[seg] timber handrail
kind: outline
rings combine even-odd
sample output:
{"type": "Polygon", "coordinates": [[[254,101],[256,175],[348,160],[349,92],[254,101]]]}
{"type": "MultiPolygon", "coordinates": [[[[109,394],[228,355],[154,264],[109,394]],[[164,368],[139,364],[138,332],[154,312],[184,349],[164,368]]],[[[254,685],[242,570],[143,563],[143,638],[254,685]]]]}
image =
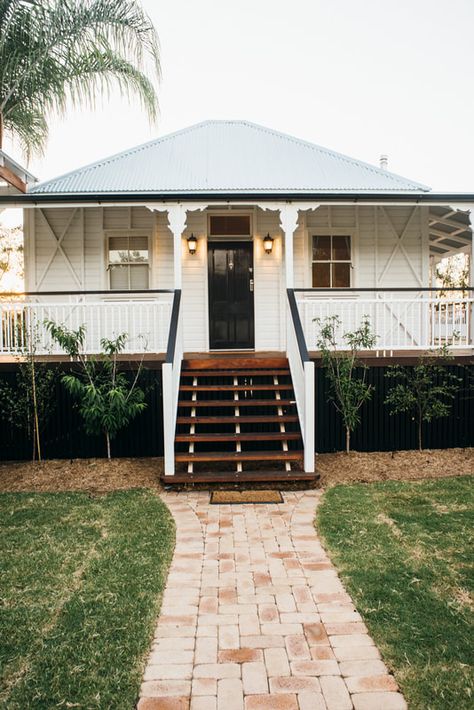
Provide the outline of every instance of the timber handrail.
{"type": "Polygon", "coordinates": [[[302,364],[311,360],[310,359],[307,347],[303,329],[294,291],[296,289],[287,289],[287,294],[290,312],[292,320],[301,360],[302,364]]]}
{"type": "Polygon", "coordinates": [[[117,289],[108,289],[106,290],[88,290],[66,291],[34,291],[12,292],[4,292],[0,291],[0,298],[9,298],[28,297],[32,296],[36,297],[53,296],[71,296],[94,295],[125,295],[148,294],[165,294],[174,293],[173,289],[127,289],[123,290],[117,289]]]}
{"type": "Polygon", "coordinates": [[[309,472],[314,472],[314,457],[315,423],[314,419],[315,397],[314,363],[310,359],[298,308],[293,289],[287,289],[288,314],[287,319],[287,355],[292,379],[304,448],[304,471],[309,472]]]}
{"type": "Polygon", "coordinates": [[[416,292],[467,292],[474,291],[474,286],[456,287],[444,287],[439,287],[338,287],[318,287],[298,288],[290,289],[294,293],[306,292],[311,293],[351,293],[364,292],[379,293],[416,292]]]}
{"type": "Polygon", "coordinates": [[[181,295],[181,290],[176,290],[174,294],[171,313],[169,334],[166,355],[165,362],[172,364],[174,360],[176,347],[178,328],[180,311],[181,295]]]}
{"type": "Polygon", "coordinates": [[[164,475],[175,475],[175,436],[178,406],[179,388],[183,355],[183,325],[181,303],[181,290],[177,289],[174,293],[171,314],[167,348],[165,360],[162,367],[163,387],[163,420],[164,442],[164,475]]]}

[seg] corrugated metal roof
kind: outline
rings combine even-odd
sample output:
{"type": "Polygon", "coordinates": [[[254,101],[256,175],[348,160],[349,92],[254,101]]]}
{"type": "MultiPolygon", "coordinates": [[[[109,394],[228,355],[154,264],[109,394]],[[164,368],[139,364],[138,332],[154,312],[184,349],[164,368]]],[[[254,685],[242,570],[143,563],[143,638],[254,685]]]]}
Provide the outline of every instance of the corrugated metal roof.
{"type": "Polygon", "coordinates": [[[282,194],[300,192],[377,192],[398,193],[428,191],[427,187],[376,167],[282,133],[249,122],[228,120],[202,122],[97,162],[35,186],[30,192],[54,194],[93,193],[185,193],[189,194],[212,193],[234,193],[238,194],[269,193],[282,194]]]}

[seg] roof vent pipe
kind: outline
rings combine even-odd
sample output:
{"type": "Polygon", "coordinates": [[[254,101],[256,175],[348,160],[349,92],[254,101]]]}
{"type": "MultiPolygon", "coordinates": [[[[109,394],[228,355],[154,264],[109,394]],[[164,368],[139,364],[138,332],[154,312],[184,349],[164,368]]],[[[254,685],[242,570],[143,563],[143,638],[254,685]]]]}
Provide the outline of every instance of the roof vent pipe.
{"type": "Polygon", "coordinates": [[[388,156],[385,154],[381,154],[379,163],[382,170],[387,170],[388,168],[388,156]]]}

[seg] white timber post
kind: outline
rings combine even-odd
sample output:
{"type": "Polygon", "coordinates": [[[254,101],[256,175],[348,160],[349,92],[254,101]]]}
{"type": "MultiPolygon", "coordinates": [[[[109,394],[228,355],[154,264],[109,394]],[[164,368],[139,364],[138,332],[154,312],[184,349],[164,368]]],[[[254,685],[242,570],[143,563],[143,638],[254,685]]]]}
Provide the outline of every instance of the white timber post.
{"type": "MultiPolygon", "coordinates": [[[[474,203],[453,203],[455,204],[450,206],[455,210],[468,211],[470,220],[471,230],[471,248],[469,254],[469,283],[470,289],[474,289],[474,203]]],[[[468,313],[468,340],[471,346],[474,347],[474,301],[469,304],[470,310],[470,316],[468,313]]],[[[469,290],[468,295],[468,299],[474,299],[474,290],[469,290]]]]}
{"type": "Polygon", "coordinates": [[[294,258],[293,237],[298,225],[298,207],[292,204],[286,204],[280,208],[280,226],[284,234],[285,254],[285,262],[286,288],[294,288],[294,258]]]}
{"type": "MultiPolygon", "coordinates": [[[[469,284],[472,290],[468,292],[469,299],[474,299],[474,206],[473,204],[470,211],[471,231],[471,250],[469,256],[469,284]]],[[[470,305],[469,340],[472,347],[474,347],[474,300],[470,305]]]]}
{"type": "Polygon", "coordinates": [[[165,362],[162,366],[163,409],[163,424],[164,446],[164,472],[166,476],[170,475],[174,475],[175,471],[174,443],[175,435],[175,421],[171,410],[173,399],[173,364],[165,362]]]}
{"type": "Polygon", "coordinates": [[[179,204],[168,207],[168,219],[169,227],[173,235],[174,276],[174,288],[177,290],[182,288],[182,236],[186,226],[187,211],[184,205],[179,204]]]}
{"type": "Polygon", "coordinates": [[[304,470],[311,473],[315,471],[315,369],[314,362],[310,361],[306,361],[304,365],[304,381],[305,391],[304,406],[305,410],[304,414],[305,420],[304,455],[304,470]]]}

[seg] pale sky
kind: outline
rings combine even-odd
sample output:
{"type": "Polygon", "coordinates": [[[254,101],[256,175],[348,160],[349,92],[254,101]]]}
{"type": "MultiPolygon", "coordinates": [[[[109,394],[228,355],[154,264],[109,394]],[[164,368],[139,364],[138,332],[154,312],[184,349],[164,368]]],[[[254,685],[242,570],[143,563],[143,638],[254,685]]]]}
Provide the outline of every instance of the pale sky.
{"type": "Polygon", "coordinates": [[[380,153],[389,155],[389,169],[442,191],[474,191],[474,0],[244,0],[142,0],[158,31],[161,44],[163,78],[159,87],[160,117],[153,127],[137,105],[115,95],[95,112],[71,110],[66,119],[51,121],[49,144],[44,158],[31,161],[30,170],[43,180],[167,133],[206,119],[247,119],[378,165],[380,153]]]}

